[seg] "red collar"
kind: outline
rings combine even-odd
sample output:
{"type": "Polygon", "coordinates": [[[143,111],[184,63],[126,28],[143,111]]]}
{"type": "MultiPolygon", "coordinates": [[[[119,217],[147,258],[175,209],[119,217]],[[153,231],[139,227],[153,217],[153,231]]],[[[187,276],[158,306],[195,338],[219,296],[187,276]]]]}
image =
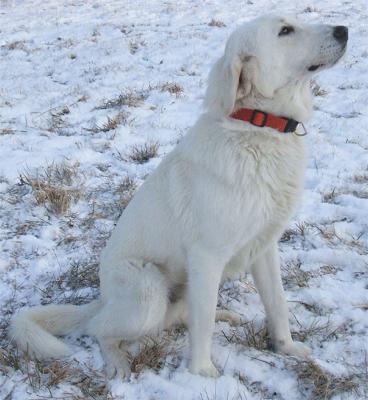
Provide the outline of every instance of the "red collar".
{"type": "Polygon", "coordinates": [[[282,133],[293,132],[295,131],[299,123],[298,121],[284,117],[280,117],[273,114],[267,113],[259,110],[253,109],[242,108],[232,113],[229,117],[247,122],[248,122],[258,127],[267,127],[275,129],[282,133]]]}

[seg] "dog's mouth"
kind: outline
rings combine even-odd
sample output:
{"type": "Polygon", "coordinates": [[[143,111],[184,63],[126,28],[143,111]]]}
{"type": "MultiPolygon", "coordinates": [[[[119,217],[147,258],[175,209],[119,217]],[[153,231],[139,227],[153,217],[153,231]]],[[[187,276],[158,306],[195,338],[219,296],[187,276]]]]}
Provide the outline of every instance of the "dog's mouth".
{"type": "Polygon", "coordinates": [[[314,64],[316,65],[311,65],[308,69],[308,71],[315,71],[320,68],[324,66],[324,64],[314,64]]]}
{"type": "Polygon", "coordinates": [[[308,67],[307,70],[311,72],[313,72],[325,67],[326,68],[328,68],[334,66],[341,58],[344,54],[346,50],[347,46],[347,43],[344,43],[341,47],[337,49],[333,49],[328,52],[330,53],[321,57],[321,58],[323,62],[317,64],[313,64],[308,67]]]}

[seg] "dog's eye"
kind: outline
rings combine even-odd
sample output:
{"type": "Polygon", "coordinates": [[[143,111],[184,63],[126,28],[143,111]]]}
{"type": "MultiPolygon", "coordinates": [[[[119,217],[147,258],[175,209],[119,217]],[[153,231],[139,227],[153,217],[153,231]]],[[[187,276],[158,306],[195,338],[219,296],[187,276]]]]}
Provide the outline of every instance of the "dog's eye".
{"type": "Polygon", "coordinates": [[[289,34],[294,32],[295,31],[293,27],[291,26],[286,26],[282,27],[278,35],[280,36],[289,35],[289,34]]]}

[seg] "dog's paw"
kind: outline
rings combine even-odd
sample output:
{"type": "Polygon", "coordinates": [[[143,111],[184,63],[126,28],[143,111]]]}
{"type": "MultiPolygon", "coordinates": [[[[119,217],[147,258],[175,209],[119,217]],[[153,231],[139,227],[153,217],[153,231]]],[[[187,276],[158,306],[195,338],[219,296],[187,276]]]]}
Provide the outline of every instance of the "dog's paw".
{"type": "Polygon", "coordinates": [[[311,349],[307,346],[300,342],[294,341],[286,343],[279,342],[275,347],[276,352],[279,353],[291,356],[293,356],[301,358],[307,358],[309,357],[311,353],[311,349]]]}
{"type": "Polygon", "coordinates": [[[216,378],[220,376],[220,374],[218,370],[211,361],[209,363],[205,364],[198,365],[196,364],[191,362],[189,366],[189,371],[193,374],[197,375],[201,375],[205,377],[209,377],[216,378]]]}
{"type": "Polygon", "coordinates": [[[110,380],[116,377],[121,379],[123,380],[127,380],[129,379],[131,374],[131,370],[129,364],[129,363],[124,360],[115,360],[115,362],[111,362],[107,364],[106,364],[105,368],[106,378],[110,380]]]}
{"type": "Polygon", "coordinates": [[[227,322],[232,326],[236,326],[241,325],[242,321],[241,317],[238,313],[228,310],[217,310],[216,313],[216,321],[222,321],[227,322]]]}

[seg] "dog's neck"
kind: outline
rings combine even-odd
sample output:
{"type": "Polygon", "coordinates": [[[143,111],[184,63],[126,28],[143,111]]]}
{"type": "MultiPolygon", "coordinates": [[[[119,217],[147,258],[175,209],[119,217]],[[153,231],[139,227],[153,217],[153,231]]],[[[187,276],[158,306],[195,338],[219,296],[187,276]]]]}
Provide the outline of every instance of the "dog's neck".
{"type": "Polygon", "coordinates": [[[235,104],[234,111],[243,108],[257,109],[268,113],[293,119],[300,122],[305,122],[311,115],[313,107],[312,98],[309,79],[302,81],[296,81],[288,84],[274,92],[272,98],[265,97],[253,86],[247,95],[243,97],[240,91],[240,96],[235,104]]]}

